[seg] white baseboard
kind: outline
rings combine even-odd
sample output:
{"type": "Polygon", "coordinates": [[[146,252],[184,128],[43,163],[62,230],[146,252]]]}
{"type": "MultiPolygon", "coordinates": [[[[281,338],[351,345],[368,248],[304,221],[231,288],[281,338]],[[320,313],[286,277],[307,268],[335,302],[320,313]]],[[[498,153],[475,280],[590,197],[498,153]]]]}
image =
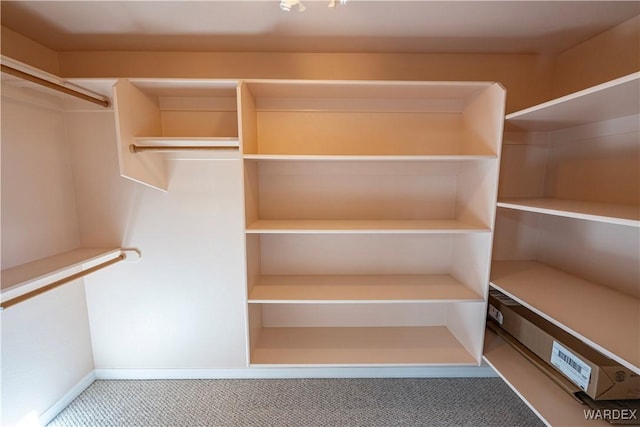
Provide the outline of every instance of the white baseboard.
{"type": "Polygon", "coordinates": [[[42,414],[40,416],[40,425],[45,426],[50,422],[79,395],[96,380],[96,371],[92,371],[84,377],[47,410],[42,414]]]}
{"type": "Polygon", "coordinates": [[[493,369],[486,365],[476,367],[338,367],[253,368],[245,369],[95,369],[96,379],[262,379],[315,378],[435,378],[480,377],[496,377],[497,375],[493,369]]]}

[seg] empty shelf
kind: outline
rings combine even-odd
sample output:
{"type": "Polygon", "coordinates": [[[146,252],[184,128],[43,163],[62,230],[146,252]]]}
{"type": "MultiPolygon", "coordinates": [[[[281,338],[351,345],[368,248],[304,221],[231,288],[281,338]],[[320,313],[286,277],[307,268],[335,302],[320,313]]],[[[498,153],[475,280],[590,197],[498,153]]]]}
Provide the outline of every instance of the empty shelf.
{"type": "Polygon", "coordinates": [[[402,302],[435,301],[441,302],[454,301],[483,301],[480,296],[448,275],[266,275],[260,277],[250,293],[249,298],[249,303],[293,303],[346,302],[350,303],[359,302],[367,303],[374,302],[402,302]]]}
{"type": "Polygon", "coordinates": [[[509,123],[530,131],[550,131],[621,117],[638,114],[640,110],[640,104],[638,100],[638,94],[640,87],[640,72],[629,75],[523,110],[509,114],[505,117],[509,123]]]}
{"type": "Polygon", "coordinates": [[[534,261],[499,261],[492,264],[491,281],[493,286],[541,316],[576,336],[614,360],[640,374],[640,300],[595,283],[587,281],[534,261]]]}
{"type": "Polygon", "coordinates": [[[493,160],[497,159],[497,155],[493,154],[469,154],[429,155],[412,154],[404,155],[294,155],[272,154],[246,154],[242,157],[246,160],[275,161],[432,161],[436,162],[441,161],[460,161],[493,160]]]}
{"type": "Polygon", "coordinates": [[[363,366],[386,365],[456,365],[478,366],[477,362],[443,325],[428,327],[328,327],[264,328],[260,330],[256,346],[251,354],[251,365],[284,365],[293,366],[297,365],[312,366],[336,365],[363,366]]]}
{"type": "Polygon", "coordinates": [[[636,227],[640,227],[640,207],[632,205],[627,205],[589,202],[549,198],[537,198],[533,199],[509,199],[498,202],[499,207],[566,217],[636,227]]]}
{"type": "Polygon", "coordinates": [[[464,223],[456,220],[257,220],[247,228],[247,233],[367,233],[475,233],[490,232],[488,228],[464,223]]]}

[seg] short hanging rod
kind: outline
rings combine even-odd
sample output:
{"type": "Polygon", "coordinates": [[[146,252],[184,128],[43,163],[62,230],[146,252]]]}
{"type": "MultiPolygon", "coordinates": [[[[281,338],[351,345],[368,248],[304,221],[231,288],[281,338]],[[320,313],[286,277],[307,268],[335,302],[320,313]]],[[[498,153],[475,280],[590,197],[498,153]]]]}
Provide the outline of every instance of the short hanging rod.
{"type": "Polygon", "coordinates": [[[19,70],[1,63],[1,72],[23,79],[60,92],[82,99],[104,107],[109,107],[110,103],[108,100],[103,99],[91,96],[64,86],[19,70]]]}
{"type": "Polygon", "coordinates": [[[129,145],[130,153],[137,153],[147,151],[173,152],[176,151],[225,151],[237,151],[240,149],[238,147],[230,146],[141,146],[133,144],[129,145]]]}
{"type": "Polygon", "coordinates": [[[87,269],[61,279],[50,284],[6,301],[0,304],[0,310],[3,310],[7,308],[46,292],[65,284],[82,277],[119,262],[125,260],[127,255],[122,254],[117,257],[87,269]]]}

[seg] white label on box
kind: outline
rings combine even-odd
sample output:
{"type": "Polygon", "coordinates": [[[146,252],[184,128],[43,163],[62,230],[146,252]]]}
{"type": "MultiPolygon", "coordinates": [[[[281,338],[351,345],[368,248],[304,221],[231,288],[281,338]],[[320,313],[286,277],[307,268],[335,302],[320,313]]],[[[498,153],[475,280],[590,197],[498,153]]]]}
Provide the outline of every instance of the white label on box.
{"type": "Polygon", "coordinates": [[[503,324],[503,316],[501,312],[494,306],[490,304],[489,303],[488,312],[489,316],[491,317],[495,320],[501,325],[503,324]]]}
{"type": "Polygon", "coordinates": [[[584,391],[587,390],[589,383],[591,371],[591,367],[585,363],[571,352],[561,345],[554,341],[552,346],[551,363],[584,391]]]}

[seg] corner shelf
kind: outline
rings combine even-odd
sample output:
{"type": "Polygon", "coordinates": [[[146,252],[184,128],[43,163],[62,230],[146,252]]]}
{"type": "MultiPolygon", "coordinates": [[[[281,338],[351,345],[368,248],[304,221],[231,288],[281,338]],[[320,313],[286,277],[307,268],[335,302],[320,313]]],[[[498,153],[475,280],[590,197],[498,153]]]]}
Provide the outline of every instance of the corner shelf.
{"type": "MultiPolygon", "coordinates": [[[[640,306],[639,271],[640,204],[638,183],[640,118],[640,73],[636,72],[505,116],[506,125],[512,133],[506,138],[514,144],[503,143],[501,170],[490,285],[599,352],[640,375],[640,306]]],[[[484,358],[548,425],[583,425],[585,421],[583,407],[510,345],[509,341],[486,331],[484,358]]],[[[588,421],[596,425],[609,425],[603,421],[588,421]]]]}
{"type": "Polygon", "coordinates": [[[579,338],[613,360],[640,374],[640,300],[604,286],[576,277],[535,261],[496,261],[492,263],[491,285],[539,315],[579,338]]]}
{"type": "Polygon", "coordinates": [[[511,124],[528,131],[552,131],[627,116],[640,114],[640,104],[637,99],[640,87],[640,73],[634,73],[542,104],[507,115],[506,120],[511,124]]]}

